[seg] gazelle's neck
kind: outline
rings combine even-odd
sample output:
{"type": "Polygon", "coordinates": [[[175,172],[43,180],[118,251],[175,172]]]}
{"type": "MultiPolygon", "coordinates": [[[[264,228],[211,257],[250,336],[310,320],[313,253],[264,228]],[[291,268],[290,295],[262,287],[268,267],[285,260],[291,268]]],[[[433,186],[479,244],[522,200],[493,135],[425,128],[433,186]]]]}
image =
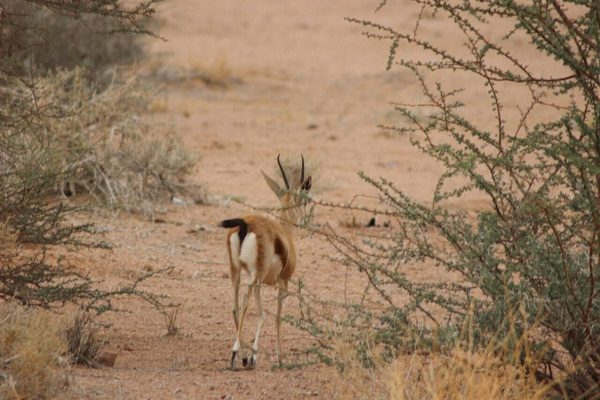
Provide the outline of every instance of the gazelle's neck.
{"type": "Polygon", "coordinates": [[[292,235],[294,230],[297,223],[297,218],[296,211],[294,207],[284,207],[281,211],[280,215],[281,225],[286,232],[292,235]]]}
{"type": "Polygon", "coordinates": [[[283,198],[281,204],[280,218],[282,227],[288,234],[292,235],[296,225],[299,220],[299,208],[290,201],[289,198],[283,198]]]}

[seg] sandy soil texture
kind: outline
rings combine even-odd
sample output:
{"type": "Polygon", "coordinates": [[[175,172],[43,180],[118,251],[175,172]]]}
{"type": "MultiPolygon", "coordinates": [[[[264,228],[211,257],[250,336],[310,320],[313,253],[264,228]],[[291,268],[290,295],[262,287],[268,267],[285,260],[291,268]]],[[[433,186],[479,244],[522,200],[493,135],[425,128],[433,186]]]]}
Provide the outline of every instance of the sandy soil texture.
{"type": "MultiPolygon", "coordinates": [[[[106,239],[116,246],[111,250],[74,250],[69,261],[109,285],[133,278],[144,271],[173,266],[173,272],[148,282],[144,288],[166,294],[181,305],[177,322],[179,334],[167,337],[164,318],[145,304],[128,303],[131,313],[105,317],[110,323],[108,349],[119,354],[114,367],[98,369],[76,368],[69,392],[74,399],[276,399],[332,398],[339,381],[333,369],[319,364],[297,369],[273,369],[275,358],[275,289],[263,289],[268,317],[263,329],[258,367],[251,371],[227,371],[234,332],[231,311],[231,291],[224,240],[225,232],[217,226],[218,221],[252,212],[227,197],[262,206],[276,206],[276,199],[262,180],[260,170],[275,171],[277,153],[291,159],[303,153],[313,173],[314,197],[323,200],[349,202],[355,194],[376,194],[357,175],[357,171],[387,177],[418,200],[429,201],[441,168],[409,144],[408,138],[393,137],[377,126],[407,123],[393,110],[390,101],[419,102],[420,91],[414,76],[398,68],[386,73],[388,43],[363,38],[361,26],[344,21],[345,16],[371,19],[400,28],[411,29],[420,10],[407,7],[404,1],[391,1],[385,10],[374,14],[378,1],[357,0],[295,1],[176,0],[160,6],[158,31],[166,40],[150,41],[151,62],[165,76],[184,74],[184,78],[171,80],[159,97],[159,118],[173,124],[188,146],[199,154],[200,160],[193,174],[215,200],[209,205],[170,205],[158,224],[140,216],[96,217],[95,223],[106,232],[106,239]]],[[[345,270],[329,260],[331,249],[321,239],[300,232],[296,240],[300,259],[296,274],[313,292],[339,299],[345,270]]],[[[282,346],[286,360],[303,362],[302,352],[313,343],[311,338],[284,324],[282,346]]],[[[429,17],[419,29],[455,50],[463,41],[444,19],[429,17]]],[[[489,102],[477,100],[485,95],[484,87],[475,87],[467,94],[474,102],[468,113],[485,122],[489,102]]],[[[336,210],[318,209],[315,218],[341,229],[348,215],[336,210]]],[[[482,199],[474,195],[454,206],[472,210],[482,206],[482,199]]],[[[256,313],[251,304],[247,334],[252,335],[256,313]]],[[[294,313],[299,305],[290,298],[283,311],[294,313]]],[[[466,77],[453,77],[455,85],[470,84],[466,77]]],[[[408,56],[413,49],[400,47],[398,51],[408,56]]],[[[369,216],[359,215],[359,223],[366,223],[369,216]]],[[[432,274],[416,267],[414,274],[432,274]]],[[[356,277],[356,290],[362,286],[356,277]]]]}

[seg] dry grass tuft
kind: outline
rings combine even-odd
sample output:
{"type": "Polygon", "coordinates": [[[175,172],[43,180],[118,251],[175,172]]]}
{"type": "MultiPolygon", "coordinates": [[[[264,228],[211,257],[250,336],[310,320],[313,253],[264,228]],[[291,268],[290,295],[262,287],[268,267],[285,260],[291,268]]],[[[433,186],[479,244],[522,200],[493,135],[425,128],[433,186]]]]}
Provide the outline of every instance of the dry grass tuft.
{"type": "Polygon", "coordinates": [[[190,77],[192,80],[196,80],[210,87],[222,88],[226,88],[234,84],[242,82],[241,80],[235,76],[230,65],[225,57],[221,55],[208,64],[197,64],[193,65],[190,71],[190,77]]]}
{"type": "Polygon", "coordinates": [[[172,307],[170,311],[163,310],[162,312],[165,319],[165,323],[167,330],[166,336],[172,336],[176,335],[179,331],[177,324],[177,320],[179,309],[179,305],[172,307]]]}
{"type": "Polygon", "coordinates": [[[3,309],[0,313],[0,399],[44,399],[53,398],[59,390],[67,385],[67,376],[65,372],[66,362],[62,356],[65,352],[66,346],[64,341],[60,334],[58,325],[49,319],[48,314],[40,311],[35,312],[12,308],[2,304],[3,309]]]}
{"type": "Polygon", "coordinates": [[[65,337],[67,344],[68,353],[71,357],[71,361],[78,364],[84,364],[93,367],[98,365],[97,361],[101,355],[101,348],[104,343],[90,314],[82,311],[78,311],[75,316],[71,324],[65,331],[65,337]]]}
{"type": "Polygon", "coordinates": [[[490,347],[480,351],[472,351],[456,348],[447,356],[439,354],[426,358],[421,356],[397,360],[391,368],[392,372],[389,381],[390,398],[396,400],[458,399],[471,400],[488,399],[493,400],[526,399],[543,399],[548,398],[551,392],[551,386],[538,383],[531,372],[533,367],[525,360],[523,364],[507,361],[494,354],[490,347]]]}
{"type": "Polygon", "coordinates": [[[231,65],[224,56],[220,55],[210,62],[192,62],[189,68],[185,68],[167,64],[165,64],[162,60],[147,64],[147,77],[160,84],[175,85],[179,85],[183,84],[187,88],[203,88],[221,90],[226,90],[233,86],[244,83],[242,79],[233,69],[231,65]]]}
{"type": "MultiPolygon", "coordinates": [[[[382,362],[376,362],[372,368],[364,368],[358,359],[345,358],[337,388],[338,398],[345,399],[435,400],[519,400],[523,399],[538,400],[554,398],[558,395],[553,384],[545,384],[538,382],[532,372],[535,365],[526,358],[523,362],[505,359],[492,345],[480,350],[467,350],[458,345],[449,354],[433,353],[425,355],[416,352],[411,355],[399,357],[393,364],[387,365],[382,362]]],[[[345,354],[356,354],[355,349],[348,348],[345,354]]]]}
{"type": "Polygon", "coordinates": [[[385,363],[381,351],[374,347],[367,334],[364,341],[351,343],[347,341],[339,342],[335,347],[335,363],[340,367],[339,398],[346,399],[438,400],[518,400],[567,399],[563,389],[563,382],[557,378],[553,381],[541,381],[536,378],[536,373],[545,353],[542,349],[533,351],[531,347],[532,339],[538,333],[533,325],[520,334],[515,327],[516,322],[511,319],[508,332],[488,339],[484,345],[475,345],[472,335],[473,326],[466,326],[467,337],[460,337],[455,344],[445,350],[427,351],[416,348],[411,353],[399,355],[391,364],[385,363]]]}
{"type": "Polygon", "coordinates": [[[338,366],[339,380],[335,383],[335,390],[338,399],[351,400],[355,400],[387,399],[389,396],[387,382],[385,378],[388,365],[376,358],[371,368],[365,368],[364,363],[356,348],[362,344],[344,341],[335,343],[335,362],[338,366]]]}
{"type": "MultiPolygon", "coordinates": [[[[564,398],[556,389],[559,385],[560,381],[542,382],[536,378],[536,372],[542,362],[546,349],[532,349],[532,338],[539,334],[536,326],[530,325],[520,332],[517,328],[517,315],[511,313],[508,322],[508,330],[504,333],[498,333],[490,338],[481,345],[474,345],[472,320],[468,320],[464,330],[468,334],[456,342],[452,348],[445,352],[399,357],[389,368],[388,382],[390,398],[396,400],[426,400],[449,399],[474,400],[478,399],[501,400],[564,398]]],[[[520,310],[523,317],[524,311],[520,310]]]]}

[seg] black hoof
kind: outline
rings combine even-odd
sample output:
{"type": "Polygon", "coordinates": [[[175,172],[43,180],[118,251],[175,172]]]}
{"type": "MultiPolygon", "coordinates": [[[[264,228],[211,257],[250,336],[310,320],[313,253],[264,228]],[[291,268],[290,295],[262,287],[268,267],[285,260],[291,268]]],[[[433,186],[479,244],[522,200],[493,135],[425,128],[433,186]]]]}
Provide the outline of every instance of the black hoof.
{"type": "Polygon", "coordinates": [[[243,367],[247,367],[249,364],[249,359],[246,357],[245,357],[242,359],[242,363],[243,367]]]}

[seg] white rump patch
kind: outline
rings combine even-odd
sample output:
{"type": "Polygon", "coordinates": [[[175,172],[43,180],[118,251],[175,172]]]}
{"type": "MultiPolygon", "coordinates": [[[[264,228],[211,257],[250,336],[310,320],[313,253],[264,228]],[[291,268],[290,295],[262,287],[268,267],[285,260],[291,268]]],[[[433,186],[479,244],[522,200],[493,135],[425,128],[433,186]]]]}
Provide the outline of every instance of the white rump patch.
{"type": "Polygon", "coordinates": [[[239,235],[236,233],[231,235],[229,240],[232,257],[232,260],[235,267],[239,270],[241,267],[239,262],[240,250],[240,244],[239,235]]]}
{"type": "Polygon", "coordinates": [[[239,258],[241,262],[245,263],[249,270],[248,272],[254,277],[256,274],[256,264],[258,248],[257,245],[257,239],[255,233],[249,232],[245,237],[242,243],[239,258]]]}

